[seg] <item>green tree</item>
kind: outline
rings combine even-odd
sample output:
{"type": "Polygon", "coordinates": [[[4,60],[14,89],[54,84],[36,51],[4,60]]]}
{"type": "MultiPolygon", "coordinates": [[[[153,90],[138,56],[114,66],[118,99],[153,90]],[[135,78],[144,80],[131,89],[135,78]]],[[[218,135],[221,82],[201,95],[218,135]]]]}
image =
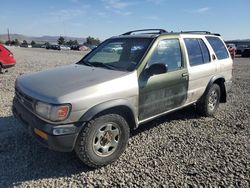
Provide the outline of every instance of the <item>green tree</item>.
{"type": "Polygon", "coordinates": [[[70,40],[65,43],[67,46],[78,45],[79,45],[78,41],[76,40],[72,41],[74,40],[70,40]]]}
{"type": "Polygon", "coordinates": [[[13,40],[10,42],[10,45],[17,46],[21,45],[20,44],[19,40],[17,39],[13,40]]]}
{"type": "Polygon", "coordinates": [[[73,41],[71,40],[70,40],[66,42],[66,45],[71,46],[73,45],[73,41]]]}
{"type": "Polygon", "coordinates": [[[15,39],[15,45],[18,46],[20,45],[20,43],[18,39],[15,39]]]}
{"type": "Polygon", "coordinates": [[[36,42],[32,40],[31,44],[32,46],[36,44],[36,42]]]}
{"type": "Polygon", "coordinates": [[[15,41],[13,39],[10,43],[11,46],[15,45],[15,41]]]}
{"type": "Polygon", "coordinates": [[[5,45],[10,45],[11,43],[10,39],[9,41],[8,39],[5,43],[5,45]]]}
{"type": "Polygon", "coordinates": [[[65,40],[64,37],[60,36],[57,41],[59,45],[61,45],[65,44],[65,40]]]}
{"type": "Polygon", "coordinates": [[[79,45],[78,41],[76,40],[74,40],[73,43],[73,45],[79,45]]]}
{"type": "Polygon", "coordinates": [[[27,45],[28,45],[28,42],[25,40],[24,39],[22,44],[27,45]]]}
{"type": "Polygon", "coordinates": [[[100,44],[100,40],[97,38],[96,38],[89,36],[88,38],[87,36],[86,43],[84,44],[92,45],[96,45],[100,44]]]}

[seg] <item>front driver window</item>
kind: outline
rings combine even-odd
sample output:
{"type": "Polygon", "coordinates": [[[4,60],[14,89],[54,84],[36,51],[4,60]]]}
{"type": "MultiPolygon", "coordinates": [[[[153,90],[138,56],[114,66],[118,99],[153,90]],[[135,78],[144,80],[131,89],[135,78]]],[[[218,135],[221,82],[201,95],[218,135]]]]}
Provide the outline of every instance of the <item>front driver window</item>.
{"type": "Polygon", "coordinates": [[[167,39],[160,41],[154,51],[148,62],[148,66],[158,63],[165,64],[167,67],[168,65],[168,72],[180,69],[182,66],[182,59],[180,46],[179,41],[178,39],[167,39]]]}

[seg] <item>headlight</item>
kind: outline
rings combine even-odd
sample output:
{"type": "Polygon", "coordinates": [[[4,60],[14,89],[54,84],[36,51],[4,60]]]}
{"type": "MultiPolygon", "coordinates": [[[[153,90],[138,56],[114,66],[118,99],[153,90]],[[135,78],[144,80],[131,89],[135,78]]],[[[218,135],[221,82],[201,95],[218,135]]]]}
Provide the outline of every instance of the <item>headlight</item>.
{"type": "Polygon", "coordinates": [[[37,102],[35,105],[35,110],[37,114],[46,119],[53,121],[61,121],[65,120],[68,116],[70,112],[70,107],[72,107],[68,104],[58,105],[54,105],[42,102],[37,102]]]}

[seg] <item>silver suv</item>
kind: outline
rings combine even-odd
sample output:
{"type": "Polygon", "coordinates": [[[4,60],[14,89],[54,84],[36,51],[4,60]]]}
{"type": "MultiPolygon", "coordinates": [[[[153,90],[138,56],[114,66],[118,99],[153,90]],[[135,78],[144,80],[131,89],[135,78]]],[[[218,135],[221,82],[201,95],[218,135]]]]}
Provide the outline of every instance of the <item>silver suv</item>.
{"type": "Polygon", "coordinates": [[[233,62],[224,42],[219,35],[208,32],[190,31],[192,32],[169,33],[161,29],[132,31],[106,40],[77,63],[27,75],[23,75],[17,78],[15,88],[15,96],[13,102],[13,113],[32,134],[42,143],[53,150],[67,152],[75,151],[78,157],[87,165],[93,167],[98,167],[109,164],[118,158],[124,151],[128,142],[130,131],[137,128],[141,124],[168,113],[195,103],[198,112],[205,116],[213,116],[220,103],[226,103],[227,92],[231,84],[233,62]]]}

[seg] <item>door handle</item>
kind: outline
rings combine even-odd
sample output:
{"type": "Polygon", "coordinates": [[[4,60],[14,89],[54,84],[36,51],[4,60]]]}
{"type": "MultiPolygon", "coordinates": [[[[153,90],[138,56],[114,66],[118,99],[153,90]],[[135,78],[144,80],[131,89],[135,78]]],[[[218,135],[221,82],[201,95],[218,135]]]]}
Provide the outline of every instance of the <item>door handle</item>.
{"type": "Polygon", "coordinates": [[[188,73],[184,73],[183,72],[182,77],[187,77],[188,75],[188,73]]]}

